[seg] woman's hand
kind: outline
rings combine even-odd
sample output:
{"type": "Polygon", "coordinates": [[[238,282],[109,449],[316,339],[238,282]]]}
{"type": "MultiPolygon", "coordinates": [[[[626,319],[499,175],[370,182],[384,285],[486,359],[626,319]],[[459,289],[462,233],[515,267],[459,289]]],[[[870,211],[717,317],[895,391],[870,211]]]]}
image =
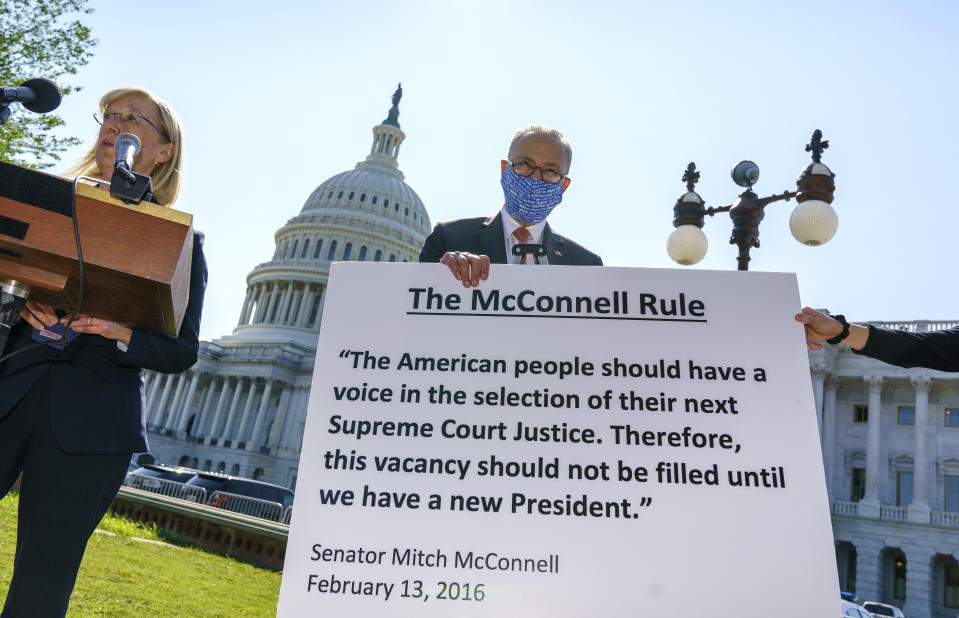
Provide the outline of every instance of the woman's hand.
{"type": "Polygon", "coordinates": [[[34,328],[40,331],[57,323],[58,317],[53,307],[28,300],[24,309],[20,312],[20,316],[30,324],[34,328]]]}
{"type": "MultiPolygon", "coordinates": [[[[107,339],[119,341],[129,346],[132,330],[129,326],[117,322],[101,319],[85,314],[78,314],[70,327],[74,331],[81,334],[93,334],[98,335],[107,339]]],[[[59,320],[65,324],[70,316],[65,316],[59,320]]]]}

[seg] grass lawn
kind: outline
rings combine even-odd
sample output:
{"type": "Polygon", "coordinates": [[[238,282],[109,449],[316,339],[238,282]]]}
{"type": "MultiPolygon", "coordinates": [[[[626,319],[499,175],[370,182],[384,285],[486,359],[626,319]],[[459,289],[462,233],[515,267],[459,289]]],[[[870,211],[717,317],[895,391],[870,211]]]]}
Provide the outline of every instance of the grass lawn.
{"type": "MultiPolygon", "coordinates": [[[[133,537],[162,542],[167,541],[152,528],[107,514],[98,528],[112,534],[95,533],[88,544],[71,600],[67,616],[199,617],[204,616],[275,616],[280,586],[280,574],[200,549],[137,541],[133,537]]],[[[10,494],[0,501],[0,607],[10,581],[16,538],[17,494],[10,494]]]]}

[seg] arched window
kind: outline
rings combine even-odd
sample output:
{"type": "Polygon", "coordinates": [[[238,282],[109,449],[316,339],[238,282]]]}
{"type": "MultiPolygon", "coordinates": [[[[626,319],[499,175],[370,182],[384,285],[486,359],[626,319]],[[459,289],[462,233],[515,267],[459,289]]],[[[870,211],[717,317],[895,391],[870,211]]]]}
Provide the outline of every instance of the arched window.
{"type": "Polygon", "coordinates": [[[334,192],[332,191],[331,190],[328,194],[328,199],[331,198],[332,198],[334,192]]]}
{"type": "Polygon", "coordinates": [[[371,203],[375,205],[377,202],[378,198],[379,197],[374,195],[371,200],[371,203]]]}
{"type": "Polygon", "coordinates": [[[319,259],[320,257],[323,244],[323,240],[318,238],[313,254],[313,259],[319,259]]]}
{"type": "Polygon", "coordinates": [[[298,239],[295,239],[293,243],[292,249],[290,252],[289,257],[294,258],[296,254],[298,246],[298,239]]]}
{"type": "Polygon", "coordinates": [[[190,459],[188,455],[183,455],[180,459],[178,465],[179,466],[183,467],[188,465],[190,459]]]}
{"type": "Polygon", "coordinates": [[[240,472],[240,465],[236,462],[231,468],[230,475],[233,476],[239,476],[240,472]]]}
{"type": "Polygon", "coordinates": [[[339,191],[337,197],[337,199],[341,199],[343,196],[343,191],[339,191]]]}
{"type": "Polygon", "coordinates": [[[384,208],[388,208],[389,204],[389,200],[387,199],[388,200],[384,200],[384,208]]]}
{"type": "Polygon", "coordinates": [[[408,207],[407,207],[403,210],[405,210],[405,216],[407,216],[408,217],[410,213],[408,207]]]}
{"type": "Polygon", "coordinates": [[[307,257],[310,243],[310,239],[306,239],[304,242],[302,252],[300,256],[301,260],[302,259],[307,257]]]}
{"type": "Polygon", "coordinates": [[[367,248],[366,246],[362,246],[359,253],[358,257],[358,261],[364,261],[366,258],[367,252],[367,248]]]}
{"type": "Polygon", "coordinates": [[[352,250],[352,244],[351,242],[347,242],[344,249],[343,258],[341,258],[345,261],[350,259],[352,250]]]}
{"type": "Polygon", "coordinates": [[[253,476],[253,480],[262,480],[264,476],[264,472],[263,468],[257,468],[254,472],[253,476]]]}
{"type": "Polygon", "coordinates": [[[223,473],[224,473],[226,469],[226,465],[224,461],[222,461],[217,464],[216,472],[223,473]]]}
{"type": "Polygon", "coordinates": [[[399,210],[399,203],[395,203],[394,208],[395,212],[398,212],[399,210]]]}
{"type": "Polygon", "coordinates": [[[395,262],[396,260],[396,258],[394,254],[391,254],[389,258],[389,262],[395,262]]]}
{"type": "Polygon", "coordinates": [[[203,470],[206,471],[211,471],[212,469],[212,460],[210,459],[206,459],[204,463],[203,470]]]}
{"type": "Polygon", "coordinates": [[[352,200],[354,196],[354,192],[351,191],[348,196],[348,200],[352,200]]]}
{"type": "Polygon", "coordinates": [[[337,241],[335,240],[331,242],[329,252],[328,250],[327,260],[333,260],[335,253],[337,245],[337,241]]]}
{"type": "Polygon", "coordinates": [[[360,196],[360,201],[363,202],[365,201],[366,195],[367,194],[363,193],[360,196]]]}
{"type": "Polygon", "coordinates": [[[381,250],[377,250],[374,255],[374,261],[381,261],[382,257],[382,252],[381,250]]]}

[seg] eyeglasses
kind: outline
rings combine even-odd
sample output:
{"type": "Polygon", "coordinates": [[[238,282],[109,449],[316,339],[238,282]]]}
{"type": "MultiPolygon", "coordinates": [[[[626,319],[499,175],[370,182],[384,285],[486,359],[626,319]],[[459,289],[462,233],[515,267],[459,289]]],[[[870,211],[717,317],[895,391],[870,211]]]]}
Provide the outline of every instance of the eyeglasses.
{"type": "Polygon", "coordinates": [[[122,127],[135,127],[140,126],[140,121],[144,122],[151,127],[167,142],[171,142],[167,134],[147,118],[145,116],[131,113],[125,113],[105,111],[102,115],[102,119],[97,113],[93,113],[93,117],[100,126],[111,121],[115,121],[122,127]]]}
{"type": "Polygon", "coordinates": [[[566,176],[554,170],[531,165],[525,162],[521,162],[515,163],[508,161],[514,173],[522,177],[531,177],[536,170],[540,170],[540,176],[543,181],[550,184],[557,184],[562,181],[566,176]]]}

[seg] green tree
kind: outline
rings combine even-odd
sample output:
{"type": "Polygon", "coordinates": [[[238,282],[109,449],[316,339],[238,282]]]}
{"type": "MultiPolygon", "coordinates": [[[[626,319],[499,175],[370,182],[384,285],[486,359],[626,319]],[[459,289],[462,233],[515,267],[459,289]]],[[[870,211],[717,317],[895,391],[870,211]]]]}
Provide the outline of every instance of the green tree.
{"type": "MultiPolygon", "coordinates": [[[[17,86],[30,78],[45,77],[57,82],[65,95],[81,88],[61,83],[61,76],[76,74],[78,69],[87,63],[97,42],[91,35],[90,30],[78,18],[93,11],[85,6],[87,0],[0,0],[0,86],[17,86]]],[[[26,111],[18,104],[13,104],[9,121],[0,127],[0,159],[37,168],[51,167],[66,149],[80,143],[79,138],[59,136],[54,131],[65,123],[56,113],[36,114],[26,111]]]]}

